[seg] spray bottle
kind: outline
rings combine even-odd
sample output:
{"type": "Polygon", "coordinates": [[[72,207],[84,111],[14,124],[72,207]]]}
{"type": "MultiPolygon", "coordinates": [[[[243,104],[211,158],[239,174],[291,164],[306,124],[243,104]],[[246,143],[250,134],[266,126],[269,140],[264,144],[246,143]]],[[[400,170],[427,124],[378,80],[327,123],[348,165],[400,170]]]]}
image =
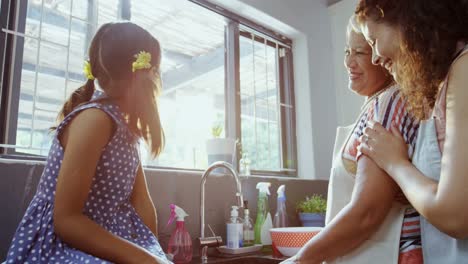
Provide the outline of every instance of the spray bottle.
{"type": "Polygon", "coordinates": [[[255,237],[255,244],[272,245],[271,237],[269,231],[272,227],[272,220],[271,215],[269,212],[269,208],[268,195],[270,195],[269,188],[272,185],[268,182],[259,182],[256,187],[259,191],[257,205],[257,216],[254,229],[255,237]]]}
{"type": "Polygon", "coordinates": [[[286,202],[285,189],[285,185],[282,185],[278,188],[277,193],[278,197],[277,198],[277,208],[276,213],[274,219],[274,226],[275,228],[282,227],[287,227],[288,225],[288,221],[285,202],[286,202]]]}
{"type": "MultiPolygon", "coordinates": [[[[285,192],[285,185],[282,185],[278,188],[277,193],[277,208],[276,213],[274,217],[274,226],[275,228],[286,227],[288,226],[288,221],[286,207],[285,203],[286,199],[285,192]]],[[[276,246],[273,241],[272,245],[273,253],[274,258],[275,257],[280,257],[282,256],[280,252],[278,251],[276,246]]]]}
{"type": "Polygon", "coordinates": [[[171,224],[177,217],[176,224],[176,228],[173,232],[170,238],[168,248],[168,257],[171,258],[172,256],[172,261],[177,264],[182,263],[189,263],[192,259],[192,240],[189,234],[186,230],[184,224],[184,218],[189,215],[181,208],[173,204],[170,205],[171,211],[171,216],[169,220],[167,225],[171,224]]]}

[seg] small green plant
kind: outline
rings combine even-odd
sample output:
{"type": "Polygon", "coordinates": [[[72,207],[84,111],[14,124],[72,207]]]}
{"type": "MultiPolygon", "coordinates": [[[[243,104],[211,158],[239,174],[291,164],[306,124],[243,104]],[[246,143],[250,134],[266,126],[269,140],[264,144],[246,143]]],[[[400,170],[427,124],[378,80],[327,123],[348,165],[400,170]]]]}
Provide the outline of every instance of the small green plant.
{"type": "Polygon", "coordinates": [[[306,196],[305,200],[300,201],[296,206],[296,210],[299,212],[304,213],[319,213],[321,214],[326,212],[326,200],[320,195],[315,195],[315,194],[310,197],[306,196]]]}
{"type": "Polygon", "coordinates": [[[223,125],[222,127],[219,123],[218,125],[215,125],[212,127],[212,131],[211,131],[214,138],[218,138],[220,137],[223,130],[223,125]]]}

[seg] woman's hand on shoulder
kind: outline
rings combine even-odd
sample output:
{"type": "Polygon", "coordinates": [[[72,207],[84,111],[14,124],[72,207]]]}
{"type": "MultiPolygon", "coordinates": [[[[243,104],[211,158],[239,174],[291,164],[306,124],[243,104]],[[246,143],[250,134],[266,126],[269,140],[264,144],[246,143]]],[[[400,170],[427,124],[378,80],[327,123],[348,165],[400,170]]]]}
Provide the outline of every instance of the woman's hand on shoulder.
{"type": "Polygon", "coordinates": [[[392,123],[391,132],[386,129],[379,123],[369,120],[368,125],[364,130],[364,134],[360,139],[361,144],[358,148],[361,152],[369,157],[381,168],[391,175],[392,167],[405,163],[409,161],[408,152],[408,147],[402,136],[396,127],[392,123]]]}

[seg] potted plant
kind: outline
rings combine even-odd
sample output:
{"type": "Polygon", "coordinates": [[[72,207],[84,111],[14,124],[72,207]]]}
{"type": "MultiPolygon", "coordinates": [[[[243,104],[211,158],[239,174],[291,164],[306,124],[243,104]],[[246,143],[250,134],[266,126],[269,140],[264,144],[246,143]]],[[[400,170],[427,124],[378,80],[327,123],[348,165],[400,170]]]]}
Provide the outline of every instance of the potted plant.
{"type": "Polygon", "coordinates": [[[231,164],[233,164],[234,157],[236,149],[236,144],[234,139],[221,137],[223,130],[223,126],[219,124],[215,124],[211,129],[211,133],[213,138],[207,140],[206,144],[206,148],[208,157],[208,166],[217,161],[225,161],[231,164]]]}
{"type": "Polygon", "coordinates": [[[305,226],[313,226],[322,227],[324,226],[326,209],[327,205],[326,204],[326,200],[320,195],[315,194],[310,197],[307,197],[296,205],[296,209],[299,213],[299,217],[304,227],[305,226]]]}

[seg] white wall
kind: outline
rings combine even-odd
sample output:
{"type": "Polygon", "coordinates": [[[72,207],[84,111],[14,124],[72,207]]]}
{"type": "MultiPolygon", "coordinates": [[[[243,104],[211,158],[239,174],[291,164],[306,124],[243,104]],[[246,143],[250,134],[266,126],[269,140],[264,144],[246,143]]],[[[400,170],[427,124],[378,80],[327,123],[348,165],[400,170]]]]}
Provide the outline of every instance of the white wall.
{"type": "Polygon", "coordinates": [[[353,123],[356,119],[363,101],[363,97],[356,95],[347,88],[348,84],[348,76],[343,61],[346,36],[346,28],[349,18],[353,13],[358,0],[343,0],[329,7],[329,11],[331,27],[331,32],[333,48],[334,80],[336,92],[337,118],[337,123],[342,126],[353,123]]]}
{"type": "Polygon", "coordinates": [[[332,41],[329,17],[326,0],[296,0],[292,1],[276,0],[263,1],[253,0],[232,0],[228,1],[212,0],[212,2],[267,27],[272,27],[294,40],[293,50],[295,73],[296,111],[298,152],[299,178],[328,179],[331,163],[332,152],[337,122],[337,111],[332,58],[332,41]]]}

